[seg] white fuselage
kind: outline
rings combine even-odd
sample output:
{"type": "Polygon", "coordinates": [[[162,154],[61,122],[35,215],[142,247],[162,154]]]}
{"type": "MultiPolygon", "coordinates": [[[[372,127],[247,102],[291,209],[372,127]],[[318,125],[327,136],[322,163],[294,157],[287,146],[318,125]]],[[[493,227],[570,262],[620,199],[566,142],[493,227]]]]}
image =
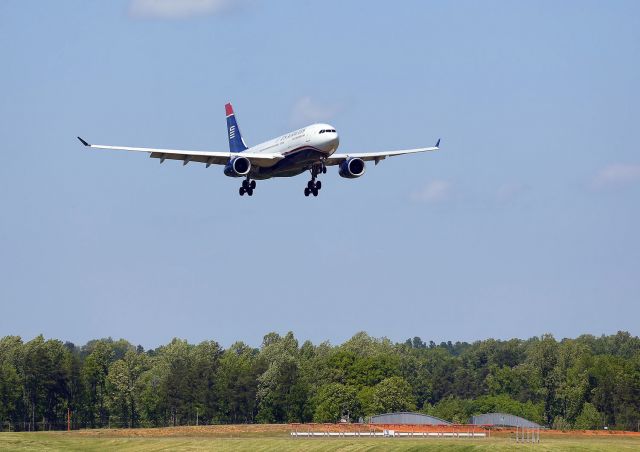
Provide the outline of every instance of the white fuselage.
{"type": "Polygon", "coordinates": [[[308,148],[312,148],[317,151],[328,156],[332,155],[337,149],[339,145],[339,137],[334,127],[328,124],[318,123],[320,124],[313,124],[251,147],[246,150],[246,152],[255,153],[277,153],[281,155],[286,156],[293,154],[297,151],[308,148]]]}

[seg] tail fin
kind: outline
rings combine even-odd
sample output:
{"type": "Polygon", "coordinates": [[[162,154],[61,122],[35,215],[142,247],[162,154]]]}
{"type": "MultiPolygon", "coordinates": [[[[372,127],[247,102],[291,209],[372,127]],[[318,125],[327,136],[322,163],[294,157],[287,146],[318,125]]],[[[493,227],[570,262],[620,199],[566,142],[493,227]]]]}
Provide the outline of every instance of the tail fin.
{"type": "Polygon", "coordinates": [[[233,110],[231,103],[227,103],[225,106],[226,113],[227,129],[228,133],[229,143],[230,152],[241,152],[248,149],[243,140],[239,129],[237,123],[233,110]]]}

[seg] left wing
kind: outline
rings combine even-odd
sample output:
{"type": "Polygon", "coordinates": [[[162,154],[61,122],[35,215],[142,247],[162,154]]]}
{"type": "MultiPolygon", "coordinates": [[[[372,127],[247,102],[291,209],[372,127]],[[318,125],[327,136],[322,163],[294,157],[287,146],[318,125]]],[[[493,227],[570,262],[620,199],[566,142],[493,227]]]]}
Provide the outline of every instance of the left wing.
{"type": "Polygon", "coordinates": [[[166,159],[173,160],[180,160],[185,165],[190,162],[196,162],[205,163],[207,167],[213,164],[225,165],[231,158],[241,156],[250,160],[253,165],[260,167],[266,167],[274,165],[279,160],[283,158],[280,154],[268,153],[235,152],[213,151],[197,151],[168,149],[146,148],[116,146],[91,144],[80,137],[77,137],[84,146],[101,149],[118,150],[149,153],[151,158],[155,158],[160,159],[161,163],[166,159]]]}
{"type": "Polygon", "coordinates": [[[343,161],[350,158],[359,158],[365,161],[375,161],[376,165],[380,161],[388,157],[409,154],[433,151],[439,150],[440,139],[439,138],[435,146],[430,147],[391,151],[386,151],[366,153],[333,154],[325,160],[326,165],[334,165],[339,164],[343,161]]]}

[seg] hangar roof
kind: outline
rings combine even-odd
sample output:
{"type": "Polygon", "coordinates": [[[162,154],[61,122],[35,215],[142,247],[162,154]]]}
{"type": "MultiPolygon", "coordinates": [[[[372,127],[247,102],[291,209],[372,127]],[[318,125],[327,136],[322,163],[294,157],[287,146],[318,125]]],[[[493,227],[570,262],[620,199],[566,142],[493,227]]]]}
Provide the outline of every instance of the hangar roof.
{"type": "Polygon", "coordinates": [[[536,423],[515,415],[504,413],[487,413],[484,414],[473,416],[470,421],[471,424],[480,425],[510,426],[517,427],[538,428],[542,427],[536,423]]]}

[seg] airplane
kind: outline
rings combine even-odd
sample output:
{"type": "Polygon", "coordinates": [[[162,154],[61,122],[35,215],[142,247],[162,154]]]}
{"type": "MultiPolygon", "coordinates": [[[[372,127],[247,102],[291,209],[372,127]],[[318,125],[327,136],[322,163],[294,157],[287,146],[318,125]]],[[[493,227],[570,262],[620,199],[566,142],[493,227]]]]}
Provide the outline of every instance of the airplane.
{"type": "Polygon", "coordinates": [[[224,175],[231,177],[244,178],[238,194],[252,196],[256,186],[256,180],[262,180],[278,177],[292,177],[309,170],[311,178],[304,189],[304,196],[317,196],[322,187],[321,181],[317,179],[320,174],[326,174],[328,166],[338,165],[339,169],[338,173],[341,177],[351,179],[361,177],[365,172],[365,161],[374,161],[376,165],[387,157],[439,150],[440,138],[433,147],[377,152],[335,154],[339,144],[339,137],[335,127],[324,123],[313,124],[251,147],[247,146],[241,134],[231,103],[227,103],[225,107],[229,145],[229,151],[198,151],[129,147],[91,144],[79,136],[77,137],[84,146],[101,149],[118,150],[149,153],[151,158],[157,158],[162,164],[166,159],[183,161],[183,166],[191,162],[205,163],[207,168],[213,164],[224,165],[224,175]]]}

